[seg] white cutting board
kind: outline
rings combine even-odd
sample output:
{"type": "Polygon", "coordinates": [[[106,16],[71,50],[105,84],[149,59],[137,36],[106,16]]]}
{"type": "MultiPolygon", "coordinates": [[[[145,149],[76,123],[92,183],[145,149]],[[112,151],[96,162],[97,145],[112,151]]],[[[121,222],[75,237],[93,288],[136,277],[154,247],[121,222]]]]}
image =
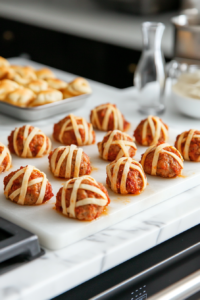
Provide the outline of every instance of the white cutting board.
{"type": "MultiPolygon", "coordinates": [[[[62,248],[68,245],[91,235],[129,217],[185,191],[199,184],[200,182],[200,163],[184,162],[184,167],[183,176],[172,179],[167,179],[151,176],[147,176],[148,180],[147,188],[140,195],[134,196],[129,195],[125,196],[121,196],[108,189],[111,202],[106,213],[96,220],[89,222],[80,221],[68,218],[56,212],[54,208],[55,203],[55,195],[50,201],[46,204],[38,206],[20,206],[6,199],[3,193],[3,179],[8,173],[28,164],[35,166],[46,174],[53,187],[53,193],[56,195],[59,189],[63,186],[64,180],[54,178],[50,171],[47,156],[35,159],[22,159],[12,154],[13,161],[11,170],[0,175],[0,215],[8,220],[13,222],[36,234],[39,238],[41,245],[54,250],[62,248]]],[[[91,175],[98,181],[102,183],[106,186],[106,165],[109,163],[99,158],[98,153],[97,144],[83,147],[84,151],[89,155],[92,165],[94,169],[91,175]]],[[[42,129],[44,133],[51,138],[54,148],[60,145],[52,139],[52,131],[53,125],[42,129]]],[[[170,130],[170,135],[169,143],[173,145],[178,132],[174,130],[170,130]]],[[[139,146],[135,159],[139,161],[146,148],[139,146]]],[[[101,141],[106,132],[96,131],[97,141],[101,141]]],[[[0,137],[0,142],[7,144],[7,137],[0,137]]],[[[133,131],[129,132],[130,136],[133,131]]],[[[133,125],[132,128],[137,127],[133,125]]]]}

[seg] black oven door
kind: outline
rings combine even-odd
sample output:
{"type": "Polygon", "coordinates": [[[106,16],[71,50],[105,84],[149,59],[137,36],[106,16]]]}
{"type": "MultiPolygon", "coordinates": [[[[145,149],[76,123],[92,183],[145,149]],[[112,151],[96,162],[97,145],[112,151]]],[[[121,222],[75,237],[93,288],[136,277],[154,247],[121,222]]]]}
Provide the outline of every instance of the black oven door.
{"type": "Polygon", "coordinates": [[[200,300],[200,294],[199,290],[200,286],[200,224],[190,229],[149,250],[100,275],[53,299],[62,300],[66,299],[71,300],[79,299],[84,300],[88,299],[95,300],[101,300],[105,299],[110,300],[130,300],[159,299],[166,300],[177,299],[200,300]]]}

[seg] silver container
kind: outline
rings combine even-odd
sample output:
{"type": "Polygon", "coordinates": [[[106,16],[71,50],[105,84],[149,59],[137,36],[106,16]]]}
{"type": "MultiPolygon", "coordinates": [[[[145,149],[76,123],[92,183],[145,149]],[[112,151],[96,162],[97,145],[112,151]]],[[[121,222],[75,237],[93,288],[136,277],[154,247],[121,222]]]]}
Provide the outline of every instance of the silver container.
{"type": "Polygon", "coordinates": [[[21,107],[15,106],[5,102],[0,101],[0,113],[5,114],[18,119],[25,121],[36,121],[54,116],[58,114],[61,114],[82,107],[86,102],[88,98],[91,94],[86,94],[78,96],[77,96],[63,100],[57,102],[44,105],[35,107],[21,107]]]}
{"type": "Polygon", "coordinates": [[[187,10],[184,15],[180,15],[172,18],[172,24],[174,25],[175,31],[174,55],[176,57],[196,60],[200,60],[200,26],[199,17],[198,13],[193,10],[187,10]]]}

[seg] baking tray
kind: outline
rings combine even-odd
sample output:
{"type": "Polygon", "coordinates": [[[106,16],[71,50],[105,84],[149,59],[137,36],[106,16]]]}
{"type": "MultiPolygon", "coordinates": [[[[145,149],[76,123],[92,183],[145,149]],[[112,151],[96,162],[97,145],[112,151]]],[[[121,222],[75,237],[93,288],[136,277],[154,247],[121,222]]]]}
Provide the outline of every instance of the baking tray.
{"type": "MultiPolygon", "coordinates": [[[[145,190],[139,195],[122,195],[116,194],[106,186],[106,166],[108,162],[101,159],[99,156],[97,144],[82,146],[85,153],[89,156],[92,167],[92,171],[91,176],[101,183],[107,188],[111,201],[105,212],[98,218],[90,222],[83,222],[73,219],[68,218],[55,211],[56,194],[66,181],[65,179],[59,179],[54,177],[49,168],[48,156],[37,158],[21,158],[13,154],[12,157],[12,168],[7,172],[0,174],[0,216],[32,232],[37,235],[42,246],[53,250],[57,250],[65,247],[84,238],[93,239],[92,235],[121,221],[126,219],[181,193],[200,184],[200,169],[198,163],[190,162],[184,162],[184,166],[183,175],[177,178],[169,179],[147,175],[148,180],[148,184],[145,190]],[[4,190],[3,179],[7,174],[29,164],[33,165],[46,174],[49,181],[52,185],[54,197],[44,205],[34,206],[24,206],[18,205],[7,199],[4,195],[4,190]]],[[[174,144],[176,137],[180,132],[170,128],[169,131],[169,143],[174,144]]],[[[141,154],[145,152],[146,148],[138,145],[138,149],[134,158],[138,162],[141,158],[141,154]]],[[[43,127],[43,131],[50,139],[52,136],[52,125],[43,127]]],[[[95,131],[97,143],[103,139],[105,132],[95,131]]],[[[61,145],[52,138],[52,145],[54,149],[61,145]]],[[[133,122],[128,134],[132,134],[133,130],[138,124],[133,122]]],[[[1,135],[1,142],[7,145],[7,136],[1,135]]],[[[178,197],[185,199],[183,194],[178,197]]],[[[124,232],[120,233],[123,239],[124,232]]],[[[177,198],[173,201],[179,200],[177,198]]]]}
{"type": "Polygon", "coordinates": [[[2,113],[21,120],[26,121],[36,121],[67,112],[73,110],[77,109],[84,105],[91,94],[82,94],[84,95],[77,96],[70,98],[65,99],[57,102],[44,105],[35,107],[21,107],[15,106],[5,102],[0,101],[0,113],[2,113]]]}

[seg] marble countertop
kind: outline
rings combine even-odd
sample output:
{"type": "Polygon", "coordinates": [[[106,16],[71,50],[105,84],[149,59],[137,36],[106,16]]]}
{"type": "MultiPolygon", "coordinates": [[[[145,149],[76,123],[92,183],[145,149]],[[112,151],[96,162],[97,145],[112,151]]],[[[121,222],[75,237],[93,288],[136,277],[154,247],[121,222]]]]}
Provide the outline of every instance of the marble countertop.
{"type": "Polygon", "coordinates": [[[170,21],[171,17],[178,14],[178,12],[168,13],[152,16],[143,16],[124,14],[105,9],[91,0],[72,0],[53,0],[49,1],[43,0],[37,0],[33,1],[29,0],[0,0],[0,16],[9,18],[30,24],[56,30],[74,35],[124,47],[137,50],[142,50],[141,23],[145,21],[163,22],[166,26],[162,42],[162,48],[165,55],[169,58],[173,56],[173,43],[174,37],[173,27],[170,21]]]}
{"type": "MultiPolygon", "coordinates": [[[[200,203],[199,199],[200,191],[200,185],[160,204],[129,218],[128,219],[67,247],[57,251],[46,250],[46,254],[42,257],[7,273],[1,276],[0,285],[0,299],[5,300],[40,300],[49,299],[64,292],[141,253],[196,225],[200,223],[200,203]]],[[[93,90],[93,94],[88,100],[86,106],[78,109],[75,114],[88,118],[91,108],[101,103],[110,102],[115,102],[121,111],[126,111],[124,106],[129,107],[126,117],[129,121],[134,120],[139,121],[144,117],[137,112],[136,92],[133,87],[127,89],[121,90],[91,81],[90,82],[93,90]]],[[[161,118],[170,126],[179,129],[180,131],[192,128],[200,129],[200,124],[199,120],[188,118],[180,114],[173,105],[169,94],[166,98],[167,109],[161,118]]],[[[8,135],[14,127],[22,125],[24,122],[15,120],[0,114],[0,135],[8,135]]],[[[53,118],[33,123],[42,129],[43,126],[50,125],[63,117],[65,115],[60,115],[53,118]]],[[[57,76],[67,80],[73,79],[73,75],[58,71],[57,76]]]]}

